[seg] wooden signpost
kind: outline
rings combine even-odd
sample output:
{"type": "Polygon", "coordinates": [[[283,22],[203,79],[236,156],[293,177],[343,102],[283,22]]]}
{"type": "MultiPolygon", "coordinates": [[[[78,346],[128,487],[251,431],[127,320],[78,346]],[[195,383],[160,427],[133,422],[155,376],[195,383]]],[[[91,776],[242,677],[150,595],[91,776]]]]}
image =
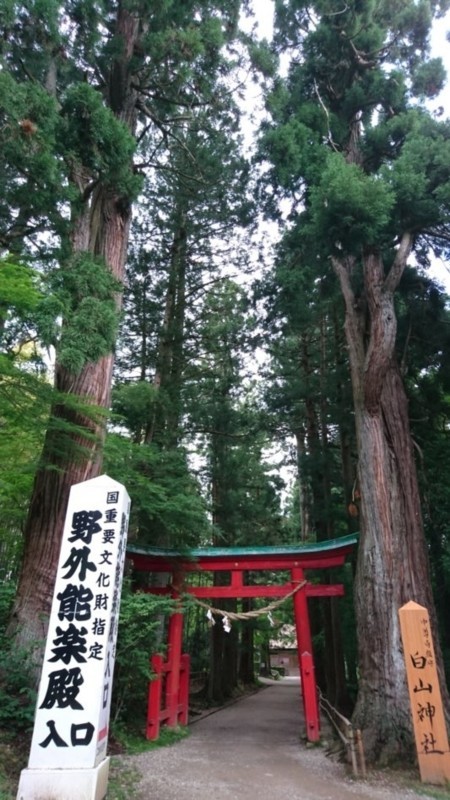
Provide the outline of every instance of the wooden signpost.
{"type": "Polygon", "coordinates": [[[427,609],[411,601],[400,608],[399,613],[412,715],[421,780],[433,784],[444,784],[450,780],[450,756],[447,732],[435,660],[429,617],[427,609]]]}

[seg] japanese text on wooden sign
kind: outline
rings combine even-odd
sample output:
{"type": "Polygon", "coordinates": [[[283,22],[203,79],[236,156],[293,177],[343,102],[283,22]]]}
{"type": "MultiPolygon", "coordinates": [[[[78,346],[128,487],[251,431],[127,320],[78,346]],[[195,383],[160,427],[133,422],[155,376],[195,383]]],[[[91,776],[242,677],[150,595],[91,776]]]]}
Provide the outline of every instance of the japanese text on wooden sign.
{"type": "Polygon", "coordinates": [[[409,602],[399,610],[400,621],[404,651],[410,701],[420,772],[422,780],[431,783],[443,783],[450,778],[450,757],[446,727],[436,665],[429,617],[427,609],[413,602],[409,602]]]}

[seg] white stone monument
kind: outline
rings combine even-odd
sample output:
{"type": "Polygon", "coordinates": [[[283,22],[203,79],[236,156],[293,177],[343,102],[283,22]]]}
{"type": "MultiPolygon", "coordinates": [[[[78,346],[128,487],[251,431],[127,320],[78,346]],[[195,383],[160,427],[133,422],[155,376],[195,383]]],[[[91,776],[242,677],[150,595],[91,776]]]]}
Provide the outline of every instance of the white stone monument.
{"type": "Polygon", "coordinates": [[[64,529],[37,704],[28,768],[22,771],[16,800],[101,800],[106,796],[109,762],[106,756],[111,695],[121,591],[130,505],[130,499],[123,485],[104,475],[71,487],[64,529]]]}

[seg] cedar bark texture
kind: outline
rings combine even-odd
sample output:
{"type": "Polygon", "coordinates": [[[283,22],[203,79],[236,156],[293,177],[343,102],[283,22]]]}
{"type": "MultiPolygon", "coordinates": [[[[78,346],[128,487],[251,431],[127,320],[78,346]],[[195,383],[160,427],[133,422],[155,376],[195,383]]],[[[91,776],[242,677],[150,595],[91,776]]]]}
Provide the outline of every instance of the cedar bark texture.
{"type": "Polygon", "coordinates": [[[358,445],[358,478],[361,497],[361,532],[355,581],[355,606],[358,629],[360,674],[358,697],[353,719],[355,726],[363,731],[365,751],[369,761],[383,762],[413,752],[414,746],[408,694],[398,615],[399,608],[410,599],[426,607],[434,624],[434,639],[441,678],[444,674],[435,621],[436,617],[431,589],[427,550],[422,521],[420,499],[408,413],[408,402],[395,354],[396,321],[393,303],[393,294],[410,251],[410,237],[405,237],[399,248],[394,262],[386,277],[381,256],[373,251],[364,255],[364,283],[366,304],[358,303],[351,289],[350,277],[353,263],[333,262],[340,281],[346,308],[345,330],[350,358],[358,445]]]}
{"type": "MultiPolygon", "coordinates": [[[[93,414],[76,411],[61,399],[52,408],[40,466],[35,479],[24,535],[24,554],[15,603],[9,629],[18,644],[34,650],[35,660],[38,665],[43,651],[65,516],[71,485],[96,477],[101,469],[100,446],[103,440],[105,416],[97,410],[109,408],[112,377],[113,357],[111,352],[94,363],[87,363],[79,374],[70,373],[56,361],[55,384],[59,392],[78,399],[93,409],[93,414]]],[[[72,180],[84,202],[73,215],[71,245],[73,254],[87,251],[104,259],[112,274],[119,282],[123,281],[131,217],[130,201],[121,195],[120,189],[99,182],[92,191],[88,191],[90,177],[81,165],[75,165],[72,180]]],[[[139,34],[140,20],[119,5],[116,21],[116,34],[122,43],[120,54],[111,62],[107,102],[114,113],[134,135],[136,120],[136,93],[131,86],[130,62],[139,34]]]]}

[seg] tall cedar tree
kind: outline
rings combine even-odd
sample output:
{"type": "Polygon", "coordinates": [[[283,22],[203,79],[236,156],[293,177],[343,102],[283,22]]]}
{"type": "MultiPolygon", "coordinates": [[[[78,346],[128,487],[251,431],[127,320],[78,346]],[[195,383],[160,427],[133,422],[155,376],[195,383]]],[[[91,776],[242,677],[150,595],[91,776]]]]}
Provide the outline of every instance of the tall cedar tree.
{"type": "Polygon", "coordinates": [[[94,410],[109,407],[115,333],[115,311],[124,274],[133,202],[139,191],[139,158],[134,155],[139,144],[158,131],[162,147],[180,113],[188,115],[191,107],[218,100],[220,81],[227,71],[222,49],[235,37],[240,0],[187,0],[164,3],[87,1],[6,3],[4,4],[0,17],[1,33],[2,133],[6,168],[3,182],[1,240],[4,247],[19,250],[26,244],[48,249],[50,236],[59,244],[56,280],[64,300],[62,330],[56,340],[55,384],[60,396],[52,410],[40,467],[36,477],[24,535],[24,556],[11,629],[20,642],[41,642],[45,630],[69,489],[73,484],[94,477],[100,471],[104,416],[94,410]],[[44,228],[46,237],[38,238],[44,228]]]}
{"type": "MultiPolygon", "coordinates": [[[[279,542],[281,537],[280,512],[277,480],[269,475],[270,467],[264,463],[263,454],[265,438],[259,430],[260,420],[252,401],[252,390],[247,382],[247,400],[243,402],[240,388],[245,375],[244,355],[251,347],[253,319],[247,312],[247,302],[243,289],[231,280],[224,279],[222,283],[207,293],[202,311],[202,319],[199,328],[201,345],[190,373],[195,402],[189,411],[193,428],[205,441],[206,451],[205,476],[209,485],[214,544],[220,547],[279,542]]],[[[230,634],[225,634],[222,625],[215,625],[211,630],[211,653],[208,690],[210,698],[220,702],[232,694],[239,676],[238,626],[233,626],[230,634]]],[[[248,652],[252,653],[252,631],[249,627],[243,636],[248,652]]],[[[213,578],[219,585],[230,581],[230,577],[224,573],[216,573],[213,578]]],[[[236,611],[236,600],[222,602],[222,608],[236,611]]],[[[252,668],[248,662],[244,678],[249,679],[252,668]]]]}
{"type": "Polygon", "coordinates": [[[199,348],[198,317],[206,290],[218,279],[222,263],[236,261],[235,269],[239,270],[238,257],[233,259],[237,226],[249,224],[249,206],[246,193],[248,165],[239,154],[239,141],[233,135],[239,123],[239,112],[230,99],[227,109],[218,105],[207,114],[195,112],[186,126],[178,128],[176,138],[169,143],[165,153],[166,169],[157,170],[145,186],[145,201],[140,203],[140,218],[136,224],[137,234],[128,269],[128,288],[125,294],[125,312],[119,342],[119,355],[117,361],[117,381],[141,391],[144,380],[152,383],[148,390],[154,401],[140,421],[140,435],[146,444],[155,443],[164,448],[175,448],[181,434],[181,420],[184,403],[183,390],[186,368],[199,348]]]}
{"type": "MultiPolygon", "coordinates": [[[[298,245],[301,230],[286,231],[278,247],[274,270],[265,285],[267,316],[266,339],[272,358],[265,386],[266,402],[280,429],[282,425],[295,440],[299,515],[297,537],[307,541],[314,537],[319,541],[356,530],[357,519],[348,512],[355,480],[355,468],[353,463],[354,433],[351,413],[351,392],[347,361],[342,356],[343,341],[342,312],[336,279],[332,273],[318,281],[316,268],[307,269],[299,258],[298,245]]],[[[352,708],[346,678],[352,671],[349,659],[344,663],[338,608],[342,609],[342,601],[323,599],[311,605],[313,634],[325,633],[323,647],[316,648],[315,664],[318,681],[332,703],[347,714],[352,708]]],[[[322,579],[329,582],[330,576],[325,572],[322,579]]],[[[353,652],[350,641],[346,641],[349,652],[353,652]]],[[[353,602],[349,595],[345,602],[353,602]]]]}
{"type": "Polygon", "coordinates": [[[352,381],[358,455],[358,475],[361,498],[361,530],[355,590],[359,644],[360,682],[353,722],[362,729],[367,758],[378,761],[412,752],[411,724],[397,609],[411,599],[427,607],[435,618],[407,402],[400,368],[395,356],[396,326],[394,296],[408,260],[413,254],[425,265],[430,247],[439,252],[447,244],[450,231],[450,123],[433,118],[421,102],[439,91],[445,75],[440,60],[429,60],[429,33],[433,16],[449,4],[404,0],[349,0],[337,9],[333,0],[277,2],[277,41],[280,48],[295,52],[286,81],[281,80],[267,103],[273,119],[264,132],[264,153],[273,163],[271,175],[278,191],[294,199],[293,225],[301,226],[302,238],[298,253],[304,263],[317,266],[318,275],[332,268],[338,278],[345,307],[345,330],[352,381]]]}
{"type": "MultiPolygon", "coordinates": [[[[142,474],[132,480],[148,487],[133,501],[134,519],[138,519],[137,535],[159,546],[175,546],[169,526],[158,524],[151,506],[157,506],[153,492],[173,471],[172,498],[183,502],[177,544],[187,546],[198,542],[205,534],[206,517],[201,525],[191,518],[195,508],[194,481],[189,478],[183,446],[187,434],[190,402],[198,404],[198,397],[189,398],[189,369],[198,354],[202,328],[201,311],[207,289],[217,281],[221,263],[232,261],[237,225],[247,223],[249,206],[246,196],[247,163],[239,154],[238,126],[240,113],[230,96],[226,104],[217,104],[207,110],[193,109],[189,119],[180,120],[160,159],[162,168],[154,167],[145,184],[145,197],[139,203],[139,216],[133,227],[134,235],[129,257],[123,317],[116,368],[117,383],[113,397],[113,408],[122,414],[136,444],[133,450],[142,474]],[[183,463],[187,474],[182,476],[174,467],[183,463]]],[[[165,513],[176,506],[175,502],[166,502],[165,513]]]]}

